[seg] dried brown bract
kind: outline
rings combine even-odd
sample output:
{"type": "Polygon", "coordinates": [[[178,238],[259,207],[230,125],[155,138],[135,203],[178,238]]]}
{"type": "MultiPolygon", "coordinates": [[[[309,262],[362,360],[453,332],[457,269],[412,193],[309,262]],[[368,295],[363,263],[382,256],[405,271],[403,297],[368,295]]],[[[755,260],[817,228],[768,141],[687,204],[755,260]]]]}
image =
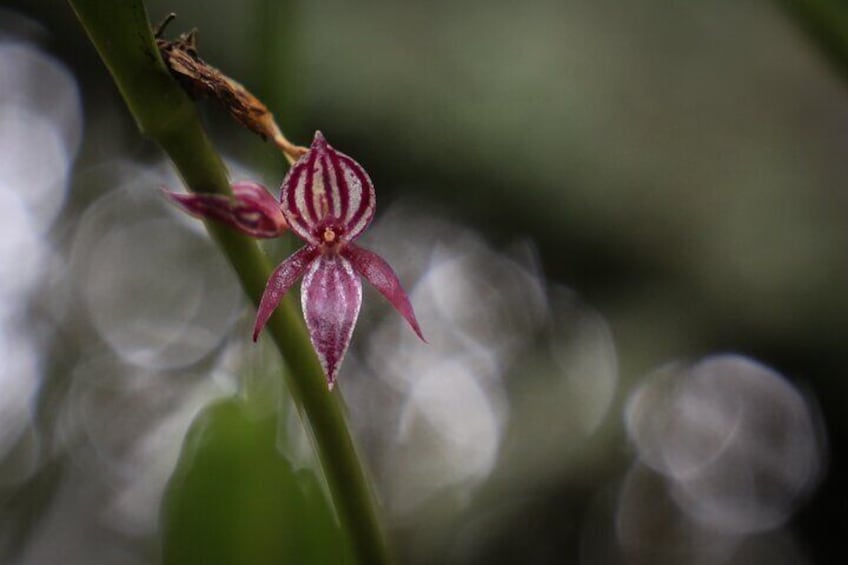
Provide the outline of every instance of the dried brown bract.
{"type": "Polygon", "coordinates": [[[200,58],[197,49],[197,29],[181,34],[173,42],[162,37],[165,27],[176,17],[172,12],[154,31],[155,40],[165,64],[181,85],[193,98],[212,98],[222,105],[234,119],[264,139],[269,139],[280,149],[291,163],[307,152],[308,148],[296,145],[287,140],[277,125],[272,114],[267,107],[243,86],[200,58]]]}

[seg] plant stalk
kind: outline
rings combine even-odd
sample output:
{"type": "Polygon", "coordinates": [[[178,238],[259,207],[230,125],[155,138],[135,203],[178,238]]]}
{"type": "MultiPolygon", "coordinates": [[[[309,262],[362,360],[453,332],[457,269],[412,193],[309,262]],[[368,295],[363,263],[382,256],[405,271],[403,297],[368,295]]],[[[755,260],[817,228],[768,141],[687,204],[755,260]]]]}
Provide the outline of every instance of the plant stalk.
{"type": "MultiPolygon", "coordinates": [[[[70,4],[113,78],[142,134],[157,142],[169,156],[190,191],[231,195],[227,172],[221,158],[214,149],[202,126],[194,104],[171,76],[156,46],[142,0],[69,0],[70,4]]],[[[337,512],[359,562],[365,565],[390,563],[388,550],[378,518],[377,504],[347,426],[342,403],[337,393],[330,393],[324,376],[310,343],[303,321],[291,296],[287,296],[269,321],[267,329],[288,368],[288,388],[301,413],[306,416],[337,512]]],[[[247,296],[258,306],[272,266],[255,241],[226,227],[206,221],[207,229],[234,269],[247,296]]]]}
{"type": "Polygon", "coordinates": [[[843,79],[848,79],[848,4],[843,0],[779,0],[779,3],[794,20],[819,46],[837,71],[842,75],[843,79]]]}

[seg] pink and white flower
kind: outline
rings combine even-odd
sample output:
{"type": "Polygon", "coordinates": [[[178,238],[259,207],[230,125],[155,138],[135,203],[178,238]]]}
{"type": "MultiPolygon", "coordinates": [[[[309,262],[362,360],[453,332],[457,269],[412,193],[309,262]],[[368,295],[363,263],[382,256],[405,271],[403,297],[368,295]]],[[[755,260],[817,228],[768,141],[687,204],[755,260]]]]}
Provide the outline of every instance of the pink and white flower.
{"type": "Polygon", "coordinates": [[[369,225],[375,213],[375,189],[369,176],[355,160],[331,147],[320,132],[316,133],[309,151],[294,163],[282,183],[279,205],[269,205],[272,198],[265,189],[254,183],[242,183],[233,186],[235,202],[220,196],[166,194],[191,214],[218,220],[255,237],[275,237],[288,228],[305,242],[304,246],[286,259],[274,270],[267,283],[256,317],[253,335],[255,341],[286,293],[302,277],[301,302],[311,341],[331,388],[350,342],[362,301],[361,275],[383,294],[423,341],[423,336],[408,298],[392,268],[379,256],[353,243],[369,225]]]}

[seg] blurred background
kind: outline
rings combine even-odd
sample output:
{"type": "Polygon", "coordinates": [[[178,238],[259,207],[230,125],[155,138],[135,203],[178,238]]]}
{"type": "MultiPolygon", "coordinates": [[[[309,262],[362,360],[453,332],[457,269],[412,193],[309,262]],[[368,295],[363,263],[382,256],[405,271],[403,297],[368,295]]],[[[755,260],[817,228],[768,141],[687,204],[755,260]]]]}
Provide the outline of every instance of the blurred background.
{"type": "MultiPolygon", "coordinates": [[[[848,282],[848,84],[780,6],[767,0],[705,2],[532,0],[528,2],[220,1],[150,0],[147,5],[153,23],[176,11],[166,36],[198,27],[201,56],[245,85],[267,104],[290,139],[305,145],[319,128],[335,147],[361,162],[377,185],[378,216],[362,243],[388,259],[405,283],[430,345],[422,345],[376,292],[366,289],[362,315],[338,382],[355,433],[370,466],[390,536],[402,563],[795,564],[843,562],[848,524],[848,482],[842,450],[847,438],[848,282]]],[[[281,384],[282,364],[268,343],[250,344],[253,311],[200,224],[168,207],[157,188],[181,184],[160,150],[140,135],[104,67],[65,2],[22,0],[0,4],[0,563],[132,564],[157,562],[164,547],[187,562],[211,526],[193,523],[205,515],[225,533],[203,541],[245,563],[275,562],[277,555],[300,555],[293,562],[340,562],[346,558],[307,433],[281,384]]],[[[235,180],[257,178],[276,192],[286,168],[279,154],[209,103],[199,104],[205,121],[235,180]]],[[[279,260],[294,242],[288,237],[265,246],[279,260]]]]}

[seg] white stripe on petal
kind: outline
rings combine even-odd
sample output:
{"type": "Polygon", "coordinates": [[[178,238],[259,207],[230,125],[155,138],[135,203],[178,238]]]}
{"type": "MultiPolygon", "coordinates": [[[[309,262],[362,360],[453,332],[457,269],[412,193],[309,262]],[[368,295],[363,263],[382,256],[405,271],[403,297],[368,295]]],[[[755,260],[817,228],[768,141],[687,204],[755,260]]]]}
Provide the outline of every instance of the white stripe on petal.
{"type": "Polygon", "coordinates": [[[349,203],[344,220],[346,224],[350,223],[353,217],[359,209],[362,199],[362,185],[354,172],[346,162],[342,160],[340,163],[343,170],[343,174],[349,188],[349,203]]]}
{"type": "MultiPolygon", "coordinates": [[[[311,222],[306,203],[306,184],[308,175],[308,171],[304,171],[300,174],[297,184],[290,190],[293,190],[295,199],[294,204],[296,209],[290,211],[295,213],[291,216],[290,223],[297,225],[293,229],[296,233],[305,239],[312,241],[315,238],[312,238],[309,229],[311,222]]],[[[284,208],[287,204],[285,197],[287,191],[283,191],[282,201],[284,208]]],[[[306,162],[300,166],[306,167],[306,162]]]]}
{"type": "Polygon", "coordinates": [[[322,199],[326,198],[326,193],[322,171],[322,156],[319,154],[315,159],[314,165],[310,173],[312,176],[312,202],[316,216],[311,218],[313,223],[317,223],[323,218],[326,213],[325,207],[322,203],[322,199]]]}

